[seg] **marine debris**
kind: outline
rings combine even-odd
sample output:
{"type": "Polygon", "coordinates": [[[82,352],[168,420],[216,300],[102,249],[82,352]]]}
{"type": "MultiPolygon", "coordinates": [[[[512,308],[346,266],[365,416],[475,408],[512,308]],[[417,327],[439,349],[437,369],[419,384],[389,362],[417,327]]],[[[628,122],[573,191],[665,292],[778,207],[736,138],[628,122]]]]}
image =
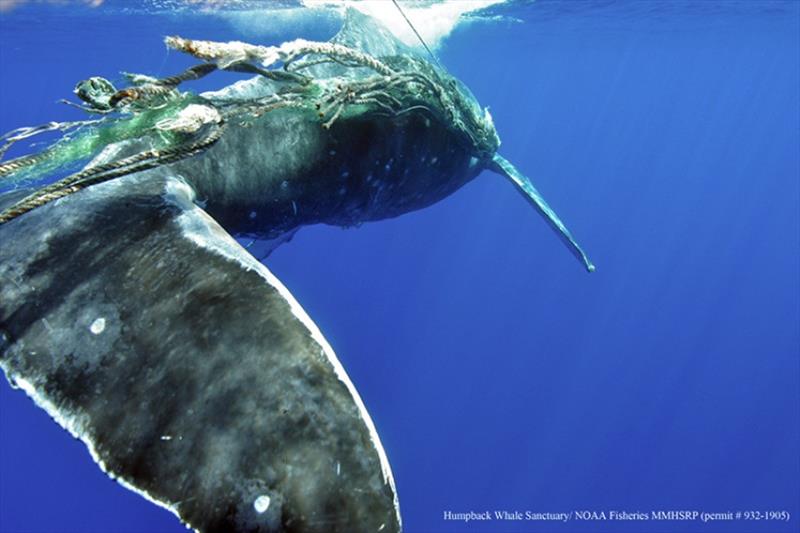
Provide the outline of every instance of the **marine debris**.
{"type": "Polygon", "coordinates": [[[134,86],[118,90],[107,79],[95,77],[79,82],[74,92],[87,104],[79,108],[91,113],[106,114],[116,112],[128,115],[106,124],[101,120],[50,124],[33,128],[25,128],[6,134],[7,145],[0,149],[0,156],[10,144],[41,131],[66,130],[87,126],[100,126],[64,143],[58,143],[42,152],[0,163],[0,177],[41,167],[40,174],[85,156],[112,142],[155,134],[158,147],[110,164],[86,169],[38,191],[0,213],[0,225],[34,208],[93,184],[176,161],[197,154],[214,144],[223,133],[225,122],[247,120],[281,108],[295,107],[316,111],[323,128],[328,129],[344,114],[372,112],[392,117],[414,111],[422,111],[450,125],[467,138],[481,157],[491,155],[499,143],[490,117],[453,89],[456,81],[415,56],[399,56],[383,61],[361,51],[331,42],[313,42],[300,39],[277,46],[261,46],[238,42],[225,43],[193,40],[172,36],[165,39],[167,46],[207,61],[163,80],[129,74],[134,86]],[[181,83],[208,75],[216,69],[257,74],[280,85],[275,92],[264,97],[232,101],[177,92],[181,83]],[[354,76],[313,77],[313,70],[328,63],[351,69],[365,69],[373,74],[354,76]],[[194,119],[187,123],[186,112],[195,109],[194,119]],[[177,120],[184,126],[173,127],[177,120]]]}
{"type": "Polygon", "coordinates": [[[137,73],[124,76],[131,85],[120,88],[101,76],[79,82],[74,91],[90,119],[15,129],[1,138],[0,156],[13,144],[43,133],[63,132],[63,137],[40,152],[0,163],[0,227],[0,364],[11,385],[23,389],[62,426],[85,443],[97,465],[122,484],[174,513],[197,531],[392,532],[402,529],[398,500],[389,463],[367,409],[327,341],[287,288],[231,237],[247,235],[285,243],[300,227],[321,223],[347,227],[419,210],[446,197],[487,169],[513,182],[589,271],[593,264],[529,180],[496,152],[500,142],[490,115],[458,80],[388,37],[385,28],[351,12],[343,30],[330,43],[296,40],[272,47],[166,37],[166,44],[203,62],[162,80],[137,73]],[[222,69],[255,75],[216,91],[194,95],[183,85],[222,69]]]}

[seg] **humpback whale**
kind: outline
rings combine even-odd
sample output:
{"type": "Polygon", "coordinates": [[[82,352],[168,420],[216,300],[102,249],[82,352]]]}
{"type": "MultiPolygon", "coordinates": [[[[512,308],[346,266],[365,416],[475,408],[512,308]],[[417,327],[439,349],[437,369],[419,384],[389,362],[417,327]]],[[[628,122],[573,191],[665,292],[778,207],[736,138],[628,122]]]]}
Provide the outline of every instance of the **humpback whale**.
{"type": "Polygon", "coordinates": [[[2,138],[8,144],[45,130],[74,128],[74,133],[39,153],[0,163],[0,179],[15,185],[0,199],[0,365],[11,385],[23,390],[73,436],[82,440],[99,466],[117,481],[176,514],[187,526],[198,531],[401,531],[401,517],[390,465],[365,406],[325,337],[283,284],[233,238],[250,234],[278,245],[303,226],[321,223],[345,227],[401,215],[436,203],[488,169],[506,177],[536,209],[588,271],[594,268],[573,237],[526,176],[498,154],[499,139],[489,114],[459,81],[396,41],[387,29],[351,10],[341,31],[329,42],[293,41],[273,47],[167,37],[167,45],[202,60],[197,66],[168,79],[130,75],[131,86],[120,90],[100,77],[81,82],[76,89],[82,107],[99,118],[74,124],[16,130],[2,138]],[[256,76],[199,96],[180,89],[184,84],[220,69],[256,76]],[[92,159],[80,171],[35,187],[59,167],[88,157],[92,159]]]}

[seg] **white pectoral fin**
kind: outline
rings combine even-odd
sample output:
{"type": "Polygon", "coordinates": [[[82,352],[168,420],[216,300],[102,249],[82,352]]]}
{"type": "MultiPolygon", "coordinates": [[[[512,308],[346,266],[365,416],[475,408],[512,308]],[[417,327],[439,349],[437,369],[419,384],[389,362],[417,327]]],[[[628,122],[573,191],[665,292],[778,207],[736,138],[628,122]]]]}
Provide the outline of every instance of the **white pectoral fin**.
{"type": "Polygon", "coordinates": [[[516,167],[500,155],[495,154],[493,158],[493,165],[491,169],[501,175],[508,178],[526,198],[542,216],[569,249],[583,264],[588,272],[593,272],[595,267],[555,212],[547,203],[528,178],[519,172],[516,167]]]}

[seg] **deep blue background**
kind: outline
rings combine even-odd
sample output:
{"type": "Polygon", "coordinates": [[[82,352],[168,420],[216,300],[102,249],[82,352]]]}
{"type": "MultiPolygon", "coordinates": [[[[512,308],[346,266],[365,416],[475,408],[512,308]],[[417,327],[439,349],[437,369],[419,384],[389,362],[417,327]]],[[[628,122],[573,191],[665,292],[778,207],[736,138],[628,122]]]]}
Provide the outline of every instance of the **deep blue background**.
{"type": "MultiPolygon", "coordinates": [[[[503,141],[501,152],[532,178],[599,266],[588,276],[508,182],[486,173],[447,200],[420,212],[350,230],[310,227],[266,260],[327,335],[361,394],[379,430],[397,481],[406,531],[688,531],[787,532],[800,530],[800,47],[800,3],[752,2],[589,2],[517,4],[491,12],[519,19],[463,24],[441,45],[440,60],[490,108],[503,141]],[[789,510],[791,523],[674,523],[468,524],[442,521],[442,512],[497,509],[563,512],[575,510],[789,510]]],[[[163,48],[161,37],[173,33],[208,39],[253,39],[214,15],[125,14],[119,10],[30,6],[0,15],[0,131],[81,115],[56,103],[80,79],[97,74],[113,78],[119,70],[167,75],[190,63],[163,48]]],[[[0,386],[0,531],[184,531],[176,518],[105,478],[78,443],[4,380],[0,386]]],[[[325,38],[331,29],[328,22],[314,32],[303,26],[303,36],[325,38]]]]}

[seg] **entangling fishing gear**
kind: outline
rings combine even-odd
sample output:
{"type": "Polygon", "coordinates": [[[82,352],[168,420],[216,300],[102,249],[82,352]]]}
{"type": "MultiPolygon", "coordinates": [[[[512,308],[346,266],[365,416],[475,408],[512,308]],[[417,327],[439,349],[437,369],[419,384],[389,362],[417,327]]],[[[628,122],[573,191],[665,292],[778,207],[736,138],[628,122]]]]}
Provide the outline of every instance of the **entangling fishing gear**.
{"type": "MultiPolygon", "coordinates": [[[[34,127],[27,127],[19,128],[0,136],[0,140],[5,142],[0,148],[0,159],[4,155],[7,150],[16,142],[47,132],[58,131],[65,132],[69,130],[85,126],[96,125],[104,121],[100,119],[98,120],[91,120],[67,122],[50,122],[46,124],[34,127]]],[[[0,178],[28,166],[35,164],[47,156],[45,153],[41,153],[22,157],[10,160],[4,163],[0,163],[0,178]]]]}
{"type": "Polygon", "coordinates": [[[224,123],[214,127],[199,140],[163,150],[148,150],[127,158],[121,159],[107,164],[91,167],[40,189],[0,213],[0,225],[10,221],[36,208],[90,186],[137,172],[147,170],[182,160],[195,155],[208,149],[220,139],[224,130],[224,123]]]}
{"type": "Polygon", "coordinates": [[[425,41],[407,16],[404,11],[400,6],[397,0],[392,0],[393,3],[407,23],[422,45],[437,65],[441,68],[441,64],[439,63],[438,59],[430,49],[425,41]]]}
{"type": "Polygon", "coordinates": [[[88,120],[84,121],[64,122],[50,122],[46,124],[34,127],[24,127],[13,130],[1,136],[0,140],[5,142],[0,148],[0,159],[4,155],[7,150],[16,142],[44,133],[52,131],[66,131],[77,127],[99,123],[102,120],[88,120]]]}
{"type": "Polygon", "coordinates": [[[490,117],[465,95],[452,77],[424,60],[410,56],[375,57],[359,50],[331,42],[316,42],[299,39],[276,46],[261,46],[238,42],[225,43],[167,37],[166,45],[204,61],[176,75],[161,79],[135,74],[125,74],[132,86],[120,90],[103,77],[92,77],[77,84],[74,92],[84,104],[68,103],[92,114],[124,113],[121,118],[59,123],[15,130],[1,137],[0,155],[14,142],[43,132],[90,127],[89,131],[76,138],[65,138],[39,153],[25,156],[0,164],[0,179],[26,170],[43,172],[88,155],[112,142],[152,135],[153,142],[166,144],[124,159],[88,168],[40,189],[0,214],[0,225],[35,208],[94,184],[181,160],[203,152],[219,140],[227,123],[247,127],[251,119],[284,107],[305,108],[317,115],[323,128],[329,129],[352,109],[354,114],[368,112],[396,117],[412,111],[422,111],[464,135],[466,142],[477,148],[478,154],[491,155],[498,142],[490,117]],[[202,78],[217,70],[253,73],[280,84],[273,94],[251,99],[193,95],[177,90],[183,82],[202,78]],[[367,69],[375,73],[367,76],[321,75],[313,68],[325,64],[337,65],[347,69],[367,69]],[[180,142],[188,135],[197,140],[180,142]],[[198,140],[198,131],[206,131],[198,140]]]}
{"type": "MultiPolygon", "coordinates": [[[[418,109],[425,110],[442,119],[464,135],[482,152],[491,153],[497,142],[491,117],[462,94],[455,79],[425,61],[412,56],[393,56],[379,59],[361,51],[331,42],[313,42],[300,39],[275,46],[262,46],[239,42],[228,43],[186,39],[179,37],[166,37],[167,46],[215,64],[221,69],[239,69],[248,64],[263,70],[280,64],[284,71],[294,73],[328,63],[333,63],[350,68],[365,68],[375,71],[376,75],[356,80],[344,77],[319,80],[311,87],[321,94],[313,101],[324,128],[329,129],[345,112],[348,106],[372,106],[392,116],[418,109]]],[[[301,99],[305,102],[315,92],[308,89],[301,99]]]]}

